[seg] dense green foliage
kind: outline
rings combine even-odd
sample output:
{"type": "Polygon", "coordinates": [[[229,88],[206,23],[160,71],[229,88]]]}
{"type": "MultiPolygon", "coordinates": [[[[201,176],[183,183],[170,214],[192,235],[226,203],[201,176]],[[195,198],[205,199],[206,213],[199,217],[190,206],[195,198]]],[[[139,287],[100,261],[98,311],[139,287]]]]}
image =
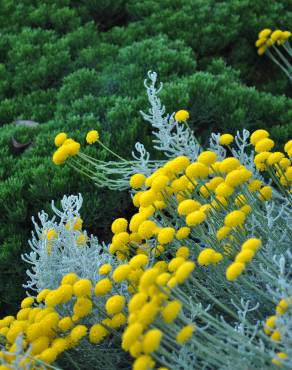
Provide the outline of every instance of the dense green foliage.
{"type": "MultiPolygon", "coordinates": [[[[24,277],[24,268],[19,254],[27,249],[31,226],[31,217],[44,207],[47,211],[51,199],[60,199],[62,195],[82,191],[85,201],[83,213],[87,228],[107,241],[109,226],[114,216],[130,210],[126,194],[97,189],[84,178],[80,178],[67,167],[56,168],[51,162],[54,135],[62,129],[83,143],[86,130],[98,127],[102,140],[121,154],[129,157],[135,140],[143,141],[150,148],[150,131],[139,115],[139,109],[147,109],[143,80],[149,69],[157,71],[161,80],[166,81],[163,99],[169,112],[185,107],[191,111],[191,124],[202,141],[211,130],[233,132],[242,128],[268,127],[276,140],[282,144],[291,134],[292,102],[284,94],[288,95],[288,83],[284,75],[266,58],[257,56],[254,44],[258,31],[265,26],[286,28],[291,22],[292,15],[283,2],[242,0],[223,1],[207,0],[166,0],[158,2],[151,0],[140,2],[134,0],[46,1],[23,0],[19,1],[5,0],[0,3],[0,125],[1,129],[0,142],[0,261],[1,267],[0,310],[12,310],[22,292],[20,288],[24,277]],[[21,154],[13,154],[10,143],[12,136],[21,142],[32,141],[34,145],[21,154]],[[35,120],[41,124],[35,128],[26,128],[13,125],[16,118],[35,120]]],[[[103,159],[109,158],[105,152],[96,148],[86,148],[103,159]]]]}

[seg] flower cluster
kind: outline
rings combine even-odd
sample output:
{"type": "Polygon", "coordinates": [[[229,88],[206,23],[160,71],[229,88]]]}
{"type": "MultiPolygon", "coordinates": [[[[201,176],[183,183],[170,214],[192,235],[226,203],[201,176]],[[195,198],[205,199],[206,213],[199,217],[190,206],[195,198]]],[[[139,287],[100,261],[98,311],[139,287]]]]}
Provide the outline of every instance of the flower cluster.
{"type": "MultiPolygon", "coordinates": [[[[133,205],[138,208],[138,212],[133,215],[129,223],[123,218],[115,220],[112,225],[112,230],[114,234],[109,250],[111,254],[115,254],[121,261],[128,258],[134,253],[144,253],[156,257],[166,252],[165,246],[180,247],[180,242],[193,234],[203,243],[195,247],[194,251],[200,265],[205,266],[234,258],[234,262],[226,269],[226,278],[231,281],[236,279],[244,270],[247,262],[251,261],[262,243],[255,235],[249,235],[245,225],[256,204],[261,208],[261,203],[272,198],[272,188],[261,181],[254,178],[252,172],[240,164],[238,159],[230,157],[218,162],[216,153],[210,151],[203,151],[196,162],[191,163],[188,157],[181,156],[169,161],[147,178],[142,174],[136,174],[131,177],[130,184],[135,192],[133,196],[133,205]],[[206,235],[206,227],[208,231],[208,239],[206,235]],[[220,220],[224,220],[223,225],[220,220]]],[[[263,138],[264,130],[257,130],[251,137],[251,144],[264,146],[262,142],[271,139],[263,138]]],[[[282,154],[281,159],[283,163],[288,164],[285,173],[289,174],[292,162],[282,154]]],[[[258,167],[258,154],[254,160],[258,167]]],[[[260,149],[269,150],[271,146],[260,149]]],[[[266,151],[264,153],[275,155],[266,151]]]]}
{"type": "Polygon", "coordinates": [[[291,36],[292,35],[290,31],[282,31],[278,29],[274,31],[270,29],[264,29],[258,33],[258,39],[255,44],[255,45],[258,49],[258,55],[262,55],[266,52],[267,48],[268,48],[275,44],[277,45],[281,45],[285,43],[291,36]]]}
{"type": "Polygon", "coordinates": [[[278,29],[273,31],[268,28],[259,32],[257,41],[254,43],[257,48],[257,52],[260,57],[264,54],[267,54],[272,61],[279,66],[282,70],[288,77],[291,81],[292,75],[292,69],[291,64],[289,61],[289,57],[291,60],[292,53],[291,46],[290,48],[289,40],[292,35],[291,31],[283,31],[278,29]],[[279,47],[282,46],[283,53],[279,47]]]}
{"type": "MultiPolygon", "coordinates": [[[[279,301],[276,307],[276,311],[274,315],[268,317],[265,322],[264,329],[265,334],[271,337],[271,339],[275,342],[280,342],[281,340],[281,329],[277,324],[277,319],[285,314],[289,307],[291,307],[292,303],[292,297],[287,297],[289,298],[284,298],[279,301]]],[[[275,358],[272,359],[272,363],[279,366],[283,365],[283,360],[284,362],[286,358],[287,360],[288,355],[286,352],[280,351],[282,352],[277,352],[275,358]]]]}
{"type": "MultiPolygon", "coordinates": [[[[120,287],[114,288],[114,282],[109,279],[101,279],[94,285],[90,279],[80,279],[74,272],[65,275],[57,289],[45,289],[40,291],[36,297],[26,297],[21,303],[21,308],[17,313],[16,317],[8,316],[0,320],[0,334],[8,352],[2,355],[5,361],[10,363],[15,359],[16,341],[19,336],[23,336],[23,346],[30,349],[30,355],[27,360],[37,365],[44,363],[51,364],[65,351],[80,345],[80,340],[86,340],[93,345],[99,343],[116,330],[126,323],[126,319],[123,310],[125,303],[125,295],[115,294],[112,290],[119,291],[120,287]]],[[[100,275],[111,269],[111,264],[105,264],[100,267],[100,275]]]]}
{"type": "MultiPolygon", "coordinates": [[[[87,235],[79,212],[82,201],[82,197],[64,197],[61,210],[51,205],[59,221],[42,213],[31,242],[32,252],[24,257],[33,266],[27,286],[36,290],[38,295],[25,298],[16,317],[10,316],[0,320],[0,370],[13,367],[15,362],[19,368],[55,367],[57,361],[65,355],[80,358],[82,353],[91,358],[101,359],[107,356],[100,349],[110,352],[114,339],[124,354],[123,360],[113,366],[100,366],[96,368],[128,367],[131,360],[133,370],[218,369],[229,370],[256,369],[272,369],[276,366],[292,367],[291,341],[292,337],[291,237],[292,233],[291,194],[291,140],[286,143],[282,151],[271,152],[275,144],[266,130],[261,129],[250,134],[245,129],[242,135],[212,134],[209,148],[202,150],[188,125],[189,113],[183,109],[164,119],[164,109],[155,94],[156,75],[150,74],[152,84],[146,88],[153,109],[144,118],[157,128],[155,145],[168,156],[168,160],[149,164],[148,160],[137,170],[137,160],[127,173],[132,201],[136,211],[130,218],[119,217],[111,223],[112,239],[108,246],[98,244],[96,239],[87,235]],[[24,353],[21,361],[16,353],[24,353]],[[163,141],[163,134],[169,139],[163,141]]],[[[98,161],[81,152],[67,162],[77,170],[94,179],[96,175],[92,169],[104,168],[98,161]]],[[[90,145],[96,142],[103,147],[96,130],[88,132],[86,140],[90,145]]],[[[56,137],[56,145],[63,146],[68,137],[62,133],[56,137]]],[[[130,162],[120,158],[121,168],[127,168],[130,162]]]]}
{"type": "Polygon", "coordinates": [[[73,157],[77,155],[80,149],[80,144],[72,139],[67,137],[67,133],[61,132],[55,138],[55,144],[58,148],[53,155],[53,161],[56,165],[60,165],[64,163],[69,157],[73,157]]]}

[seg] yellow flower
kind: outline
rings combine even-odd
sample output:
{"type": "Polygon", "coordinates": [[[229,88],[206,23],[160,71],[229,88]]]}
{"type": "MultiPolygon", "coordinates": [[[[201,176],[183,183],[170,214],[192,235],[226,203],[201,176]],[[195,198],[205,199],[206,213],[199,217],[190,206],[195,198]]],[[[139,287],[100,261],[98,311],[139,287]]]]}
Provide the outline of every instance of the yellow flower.
{"type": "Polygon", "coordinates": [[[251,238],[247,240],[242,244],[241,249],[242,251],[246,250],[250,250],[254,251],[254,252],[258,250],[262,244],[261,240],[256,238],[251,238]]]}
{"type": "Polygon", "coordinates": [[[78,281],[73,285],[73,287],[74,293],[76,297],[89,296],[91,295],[92,284],[90,280],[86,279],[82,279],[78,281]]]}
{"type": "Polygon", "coordinates": [[[131,176],[130,180],[130,184],[131,188],[136,189],[140,188],[144,185],[146,178],[144,174],[139,173],[131,176]]]}
{"type": "Polygon", "coordinates": [[[176,257],[181,257],[185,258],[185,259],[189,257],[190,251],[188,247],[183,246],[179,248],[176,253],[176,257]]]}
{"type": "Polygon", "coordinates": [[[180,110],[175,113],[175,120],[178,122],[184,122],[189,119],[189,112],[185,110],[180,110]]]}
{"type": "Polygon", "coordinates": [[[292,34],[291,33],[290,31],[283,31],[281,37],[281,39],[285,41],[290,38],[292,34]]]}
{"type": "Polygon", "coordinates": [[[157,238],[159,243],[163,245],[168,243],[172,242],[175,234],[175,229],[171,227],[164,227],[166,228],[162,228],[158,233],[158,234],[157,238]]]}
{"type": "Polygon", "coordinates": [[[139,198],[140,206],[145,207],[147,207],[153,204],[157,200],[157,193],[155,193],[152,189],[146,190],[148,191],[143,192],[139,198]]]}
{"type": "Polygon", "coordinates": [[[129,302],[128,307],[130,313],[140,310],[146,302],[147,300],[147,295],[143,293],[136,293],[138,294],[133,295],[129,302]]]}
{"type": "Polygon", "coordinates": [[[279,366],[283,365],[283,360],[287,358],[288,356],[289,355],[285,352],[278,352],[277,355],[277,357],[272,359],[272,363],[275,365],[279,366]]]}
{"type": "Polygon", "coordinates": [[[269,152],[273,147],[275,143],[274,142],[274,141],[268,138],[264,138],[257,142],[256,146],[255,147],[255,151],[258,153],[265,152],[269,152]]]}
{"type": "Polygon", "coordinates": [[[103,264],[99,269],[99,274],[102,275],[107,275],[112,269],[112,268],[111,264],[107,263],[109,264],[103,264]]]}
{"type": "Polygon", "coordinates": [[[240,262],[234,262],[227,268],[226,272],[226,276],[227,280],[232,281],[236,280],[241,273],[243,272],[245,268],[245,264],[240,262]]]}
{"type": "Polygon", "coordinates": [[[291,297],[290,299],[281,299],[276,308],[276,310],[279,315],[283,315],[287,310],[289,306],[292,302],[292,301],[291,297]]]}
{"type": "Polygon", "coordinates": [[[128,274],[129,275],[131,271],[131,267],[127,264],[125,264],[118,266],[114,271],[112,277],[114,281],[120,283],[128,278],[128,274]]]}
{"type": "Polygon", "coordinates": [[[186,325],[179,331],[176,337],[176,340],[178,344],[183,344],[189,340],[193,333],[195,329],[193,325],[186,325]]]}
{"type": "Polygon", "coordinates": [[[142,351],[142,344],[141,342],[137,340],[130,348],[129,351],[132,357],[136,358],[140,356],[142,351]]]}
{"type": "Polygon", "coordinates": [[[78,142],[72,141],[74,142],[67,144],[69,145],[64,146],[64,145],[59,149],[63,148],[67,148],[66,149],[68,152],[70,156],[74,156],[77,155],[80,149],[80,144],[78,142]]]}
{"type": "Polygon", "coordinates": [[[255,146],[259,141],[265,138],[268,138],[269,136],[269,132],[263,129],[260,129],[255,131],[251,134],[250,139],[251,144],[255,146]]]}
{"type": "Polygon", "coordinates": [[[98,131],[94,130],[88,132],[86,138],[86,142],[91,145],[97,141],[98,139],[99,141],[99,135],[98,131]]]}
{"type": "Polygon", "coordinates": [[[148,262],[148,257],[146,255],[140,254],[131,258],[130,262],[129,260],[129,265],[133,268],[139,269],[137,268],[144,267],[148,262]]]}
{"type": "Polygon", "coordinates": [[[111,281],[107,278],[106,278],[97,282],[95,288],[95,293],[97,296],[101,296],[106,294],[112,289],[112,285],[111,281]]]}
{"type": "Polygon", "coordinates": [[[259,38],[268,37],[272,32],[272,30],[270,29],[263,29],[263,30],[259,32],[258,37],[259,38]]]}
{"type": "MultiPolygon", "coordinates": [[[[221,182],[216,188],[215,192],[217,196],[222,196],[226,198],[230,197],[233,193],[234,193],[235,189],[227,183],[225,182],[221,182]]],[[[234,170],[233,172],[235,172],[234,170]]]]}
{"type": "Polygon", "coordinates": [[[227,237],[231,230],[231,228],[227,226],[225,226],[221,227],[221,228],[217,230],[216,234],[216,238],[220,241],[225,238],[227,237]]]}
{"type": "Polygon", "coordinates": [[[150,356],[146,355],[142,355],[136,359],[133,365],[133,370],[149,370],[154,368],[155,363],[150,356]]]}
{"type": "Polygon", "coordinates": [[[51,347],[55,350],[57,351],[58,355],[65,351],[68,347],[68,341],[64,338],[55,338],[51,344],[51,347]]]}
{"type": "Polygon", "coordinates": [[[62,278],[61,285],[66,284],[72,285],[78,280],[78,276],[74,273],[70,273],[68,274],[67,274],[62,278]]]}
{"type": "Polygon", "coordinates": [[[168,282],[170,280],[171,276],[169,273],[166,272],[161,274],[157,277],[156,282],[159,286],[165,286],[168,282]]]}
{"type": "Polygon", "coordinates": [[[138,321],[142,324],[144,328],[151,324],[154,321],[159,309],[158,305],[155,302],[151,301],[153,302],[146,303],[139,312],[138,317],[138,321]]]}
{"type": "Polygon", "coordinates": [[[235,210],[237,211],[233,211],[226,215],[224,222],[225,226],[232,228],[243,224],[245,220],[246,216],[243,212],[239,211],[235,210]]]}
{"type": "Polygon", "coordinates": [[[285,144],[284,149],[284,150],[287,154],[288,152],[292,147],[292,139],[290,140],[285,144]]]}
{"type": "Polygon", "coordinates": [[[45,299],[45,302],[47,306],[51,306],[52,307],[57,305],[61,303],[63,298],[63,295],[61,291],[57,289],[57,290],[50,291],[47,295],[45,299]]]}
{"type": "Polygon", "coordinates": [[[101,342],[109,333],[109,332],[103,325],[99,324],[96,324],[92,326],[89,333],[89,341],[94,344],[97,344],[101,342]]]}
{"type": "Polygon", "coordinates": [[[124,307],[125,303],[125,299],[123,296],[119,295],[114,295],[108,299],[105,305],[106,311],[108,315],[113,315],[118,313],[122,311],[124,307]]]}
{"type": "Polygon", "coordinates": [[[21,303],[21,308],[27,308],[31,307],[34,302],[34,298],[32,297],[27,297],[23,299],[21,303]]]}
{"type": "Polygon", "coordinates": [[[282,35],[282,31],[280,30],[275,30],[271,35],[270,37],[273,42],[275,42],[279,40],[280,38],[281,40],[282,35]]]}
{"type": "Polygon", "coordinates": [[[254,251],[250,249],[246,249],[237,254],[236,259],[235,257],[235,262],[239,262],[244,263],[250,262],[254,256],[255,252],[254,251]]]}
{"type": "Polygon", "coordinates": [[[268,157],[267,162],[270,166],[271,165],[275,164],[281,161],[285,156],[282,152],[275,152],[273,153],[268,157]]]}
{"type": "Polygon", "coordinates": [[[42,352],[48,348],[49,346],[50,341],[48,337],[46,336],[42,336],[36,339],[31,343],[32,347],[32,355],[36,355],[42,352]]]}
{"type": "Polygon", "coordinates": [[[191,261],[186,261],[188,262],[184,262],[176,271],[175,276],[175,281],[173,282],[176,282],[180,284],[184,283],[191,273],[195,268],[195,263],[191,261]]]}
{"type": "Polygon", "coordinates": [[[167,176],[163,175],[158,175],[153,181],[151,185],[151,187],[155,192],[159,192],[165,189],[167,186],[169,182],[169,178],[167,176]]]}
{"type": "Polygon", "coordinates": [[[157,227],[154,221],[149,220],[145,220],[147,221],[142,222],[138,229],[138,233],[143,239],[147,239],[151,238],[154,234],[157,227]]]}
{"type": "Polygon", "coordinates": [[[176,239],[179,240],[181,240],[187,238],[189,236],[190,232],[190,228],[188,227],[182,227],[177,231],[176,235],[176,239]]]}
{"type": "Polygon", "coordinates": [[[257,51],[257,53],[260,57],[261,56],[265,53],[267,49],[267,45],[262,45],[264,46],[259,47],[257,51]]]}
{"type": "Polygon", "coordinates": [[[69,151],[68,146],[62,146],[56,150],[53,155],[52,160],[56,165],[60,165],[64,163],[66,161],[70,154],[69,151]]]}
{"type": "Polygon", "coordinates": [[[202,205],[198,202],[192,199],[188,199],[183,201],[179,204],[177,211],[178,210],[178,215],[186,215],[190,214],[190,213],[198,210],[201,206],[202,205]]]}
{"type": "Polygon", "coordinates": [[[203,163],[205,165],[209,166],[216,162],[217,156],[215,152],[209,151],[203,151],[198,157],[198,162],[203,163]]]}
{"type": "Polygon", "coordinates": [[[51,348],[47,348],[38,355],[37,354],[36,358],[39,359],[44,362],[49,363],[49,364],[54,362],[56,359],[58,354],[56,350],[56,349],[51,348]]]}
{"type": "MultiPolygon", "coordinates": [[[[252,176],[252,172],[246,169],[247,168],[243,168],[241,169],[237,169],[230,172],[228,174],[225,179],[225,183],[232,187],[235,187],[245,182],[252,176]]],[[[219,187],[221,185],[220,183],[219,187]]]]}
{"type": "Polygon", "coordinates": [[[70,333],[70,337],[73,342],[75,343],[77,342],[85,336],[86,336],[87,332],[87,327],[84,325],[78,325],[72,329],[70,333]]]}
{"type": "Polygon", "coordinates": [[[60,147],[65,141],[67,138],[67,134],[63,132],[62,132],[57,135],[56,136],[54,142],[56,147],[60,147]]]}
{"type": "Polygon", "coordinates": [[[168,164],[169,170],[174,173],[177,174],[181,172],[190,164],[190,160],[188,157],[184,156],[179,156],[168,162],[168,164]]]}
{"type": "Polygon", "coordinates": [[[82,297],[78,297],[73,307],[74,316],[75,315],[79,317],[77,318],[82,318],[90,314],[92,310],[92,303],[90,299],[82,297]]]}
{"type": "Polygon", "coordinates": [[[252,192],[256,191],[260,189],[262,185],[262,181],[260,180],[254,180],[250,182],[248,186],[248,190],[251,192],[252,192]]]}
{"type": "Polygon", "coordinates": [[[58,325],[59,329],[61,329],[63,331],[70,330],[74,325],[74,324],[70,316],[68,316],[63,318],[59,321],[58,325]]]}
{"type": "Polygon", "coordinates": [[[117,233],[125,232],[127,230],[128,222],[125,218],[117,218],[119,219],[115,219],[111,226],[111,229],[114,234],[119,234],[117,233]]]}
{"type": "Polygon", "coordinates": [[[260,198],[260,199],[265,201],[271,199],[272,197],[272,188],[270,186],[266,186],[262,188],[261,188],[259,192],[260,198]]]}
{"type": "Polygon", "coordinates": [[[125,324],[127,320],[126,316],[122,313],[118,313],[112,317],[111,323],[111,327],[116,329],[117,328],[118,328],[125,324]]]}
{"type": "Polygon", "coordinates": [[[205,248],[207,249],[202,250],[199,255],[198,258],[198,264],[202,266],[206,266],[210,264],[215,264],[222,260],[223,257],[221,253],[216,252],[214,249],[210,248],[205,248]]]}
{"type": "Polygon", "coordinates": [[[49,289],[45,289],[43,290],[38,294],[36,299],[39,304],[40,302],[45,300],[46,296],[48,295],[51,290],[49,289]]]}
{"type": "Polygon", "coordinates": [[[141,325],[142,324],[137,322],[128,326],[124,332],[122,336],[122,348],[126,351],[128,351],[132,344],[134,344],[137,339],[139,338],[142,333],[143,329],[143,326],[141,325]]]}
{"type": "Polygon", "coordinates": [[[45,235],[48,241],[50,241],[55,238],[56,238],[58,234],[57,233],[54,229],[50,228],[52,229],[48,229],[45,233],[45,235]]]}
{"type": "Polygon", "coordinates": [[[271,339],[276,342],[279,342],[281,339],[281,335],[280,331],[276,330],[275,330],[271,336],[271,339]]]}
{"type": "Polygon", "coordinates": [[[256,41],[255,46],[259,48],[260,47],[265,45],[267,41],[266,37],[262,37],[264,38],[260,38],[256,41]]]}
{"type": "Polygon", "coordinates": [[[83,220],[79,217],[75,219],[73,226],[73,230],[79,230],[79,232],[82,228],[83,220]]]}
{"type": "Polygon", "coordinates": [[[165,323],[169,324],[173,322],[176,318],[178,315],[180,311],[182,306],[181,302],[177,301],[171,301],[165,306],[161,312],[161,314],[165,322],[165,323]]]}
{"type": "Polygon", "coordinates": [[[149,354],[157,350],[160,345],[160,344],[162,337],[162,333],[160,330],[156,329],[152,329],[147,332],[144,337],[143,340],[142,347],[143,345],[143,350],[145,354],[149,354]]]}
{"type": "Polygon", "coordinates": [[[190,226],[195,226],[201,224],[206,218],[206,216],[204,212],[200,211],[196,211],[187,215],[186,220],[187,225],[190,226]]]}
{"type": "Polygon", "coordinates": [[[234,137],[230,134],[223,134],[221,135],[220,136],[219,143],[222,145],[228,145],[232,143],[234,139],[234,137]]]}
{"type": "Polygon", "coordinates": [[[287,169],[290,165],[291,167],[291,162],[288,158],[284,158],[280,160],[279,164],[282,169],[287,169]]]}
{"type": "Polygon", "coordinates": [[[191,180],[197,178],[205,178],[208,176],[209,172],[209,170],[207,166],[202,163],[196,162],[191,164],[186,168],[186,174],[191,180]]]}
{"type": "Polygon", "coordinates": [[[233,157],[227,157],[221,162],[220,163],[219,168],[220,172],[227,173],[232,171],[236,169],[241,165],[238,159],[233,157]]]}

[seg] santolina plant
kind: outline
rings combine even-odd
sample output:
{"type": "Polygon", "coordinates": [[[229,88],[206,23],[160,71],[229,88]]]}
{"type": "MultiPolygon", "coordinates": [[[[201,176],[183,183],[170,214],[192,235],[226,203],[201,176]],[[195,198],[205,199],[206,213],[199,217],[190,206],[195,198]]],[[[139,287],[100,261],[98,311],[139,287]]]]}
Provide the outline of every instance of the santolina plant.
{"type": "MultiPolygon", "coordinates": [[[[83,231],[80,213],[82,198],[72,196],[63,198],[61,211],[51,205],[58,218],[51,220],[42,212],[39,217],[42,225],[35,224],[36,231],[31,242],[32,252],[24,257],[33,267],[28,273],[28,297],[23,300],[16,317],[8,316],[0,321],[2,351],[0,356],[1,370],[13,368],[57,368],[64,355],[70,359],[70,368],[78,368],[79,355],[100,358],[113,342],[124,354],[121,367],[137,370],[165,369],[257,369],[292,368],[292,274],[291,231],[292,140],[288,141],[282,151],[272,151],[275,145],[267,130],[259,129],[251,134],[246,130],[234,136],[228,133],[211,135],[209,149],[201,146],[188,125],[189,113],[183,109],[167,116],[158,96],[162,86],[156,90],[156,73],[149,72],[150,83],[145,83],[151,107],[143,116],[152,125],[155,147],[166,155],[164,161],[152,161],[143,146],[139,144],[141,156],[128,161],[107,148],[118,160],[107,165],[82,153],[81,145],[62,132],[55,137],[55,144],[58,148],[52,157],[56,165],[69,165],[98,184],[117,189],[128,187],[136,212],[129,220],[121,216],[112,222],[112,241],[107,247],[83,231]]],[[[88,145],[98,144],[104,146],[97,131],[93,129],[84,137],[88,145]]],[[[100,366],[92,363],[92,369],[100,366]]]]}

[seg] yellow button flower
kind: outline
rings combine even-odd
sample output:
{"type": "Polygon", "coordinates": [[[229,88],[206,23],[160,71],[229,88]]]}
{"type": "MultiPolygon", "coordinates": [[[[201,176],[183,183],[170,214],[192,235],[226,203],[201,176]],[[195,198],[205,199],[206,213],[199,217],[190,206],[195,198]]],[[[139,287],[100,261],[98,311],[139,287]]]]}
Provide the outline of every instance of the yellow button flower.
{"type": "Polygon", "coordinates": [[[189,119],[189,112],[185,110],[180,110],[176,112],[175,116],[175,120],[178,122],[184,122],[189,119]]]}
{"type": "Polygon", "coordinates": [[[222,145],[229,145],[233,142],[234,138],[231,134],[222,134],[224,135],[220,135],[219,143],[222,145]]]}
{"type": "Polygon", "coordinates": [[[94,130],[92,130],[88,132],[86,136],[86,142],[90,145],[91,145],[97,141],[99,140],[99,135],[98,131],[94,130]]]}
{"type": "Polygon", "coordinates": [[[62,132],[57,135],[56,136],[54,142],[56,147],[60,147],[65,141],[67,138],[67,134],[63,132],[62,132]]]}

